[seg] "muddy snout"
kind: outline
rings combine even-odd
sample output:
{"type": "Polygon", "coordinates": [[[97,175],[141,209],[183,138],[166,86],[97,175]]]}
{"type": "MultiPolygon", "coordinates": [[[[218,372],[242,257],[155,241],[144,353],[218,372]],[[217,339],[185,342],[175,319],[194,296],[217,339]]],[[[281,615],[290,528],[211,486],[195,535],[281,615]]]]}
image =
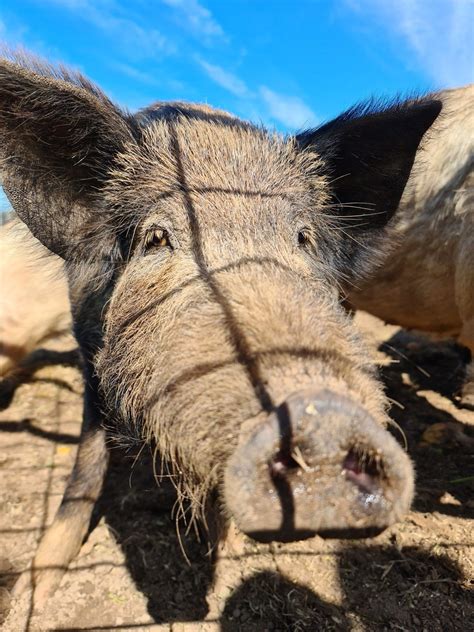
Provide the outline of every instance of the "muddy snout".
{"type": "Polygon", "coordinates": [[[293,541],[319,534],[326,537],[367,537],[375,535],[401,518],[409,509],[413,495],[414,477],[411,462],[396,440],[356,402],[328,390],[316,392],[298,392],[289,397],[238,447],[229,460],[224,479],[225,502],[239,529],[258,541],[293,541]]]}

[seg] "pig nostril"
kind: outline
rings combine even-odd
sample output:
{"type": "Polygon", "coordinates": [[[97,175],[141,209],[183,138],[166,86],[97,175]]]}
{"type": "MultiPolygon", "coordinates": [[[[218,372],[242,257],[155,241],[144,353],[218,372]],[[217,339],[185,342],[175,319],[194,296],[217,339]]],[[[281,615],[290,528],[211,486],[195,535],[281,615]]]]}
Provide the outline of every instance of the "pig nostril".
{"type": "Polygon", "coordinates": [[[279,451],[269,463],[270,472],[273,477],[278,476],[284,476],[288,473],[297,469],[300,467],[296,460],[294,459],[292,455],[287,453],[288,452],[279,451]]]}
{"type": "Polygon", "coordinates": [[[375,491],[379,486],[379,482],[382,474],[383,468],[381,460],[379,456],[361,448],[352,448],[347,454],[343,463],[343,471],[347,479],[356,485],[362,492],[371,493],[375,491]]]}

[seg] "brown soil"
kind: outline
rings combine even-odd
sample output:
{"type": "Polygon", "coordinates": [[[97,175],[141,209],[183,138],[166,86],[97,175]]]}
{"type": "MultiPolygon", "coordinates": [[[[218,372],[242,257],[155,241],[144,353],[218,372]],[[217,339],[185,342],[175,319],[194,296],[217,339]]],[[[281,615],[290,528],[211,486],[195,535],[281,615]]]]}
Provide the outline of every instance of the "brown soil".
{"type": "Polygon", "coordinates": [[[214,565],[203,542],[181,527],[181,541],[190,563],[183,557],[172,513],[175,498],[169,485],[155,486],[149,455],[137,456],[116,448],[102,499],[96,509],[89,537],[64,577],[60,587],[43,612],[37,612],[29,594],[13,601],[9,594],[19,572],[27,566],[41,534],[54,515],[74,459],[81,419],[81,380],[71,338],[54,341],[47,350],[34,353],[22,374],[3,383],[0,389],[0,619],[6,632],[64,630],[280,631],[352,630],[356,631],[387,630],[441,632],[474,630],[473,574],[474,413],[458,406],[456,394],[462,382],[465,358],[463,350],[451,343],[435,343],[389,326],[363,314],[357,320],[379,342],[381,371],[389,397],[393,400],[392,417],[404,431],[417,471],[417,496],[412,511],[403,522],[370,541],[311,540],[287,545],[258,545],[246,539],[236,554],[224,553],[214,565]]]}

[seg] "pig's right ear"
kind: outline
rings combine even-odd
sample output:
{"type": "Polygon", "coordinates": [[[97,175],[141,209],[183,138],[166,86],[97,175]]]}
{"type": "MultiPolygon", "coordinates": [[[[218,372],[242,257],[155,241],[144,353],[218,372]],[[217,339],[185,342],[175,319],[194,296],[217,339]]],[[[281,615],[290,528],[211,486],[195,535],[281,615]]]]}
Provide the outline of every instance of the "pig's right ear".
{"type": "Polygon", "coordinates": [[[21,57],[13,61],[0,59],[0,163],[3,187],[14,209],[31,231],[47,248],[66,259],[80,257],[88,236],[93,234],[93,225],[107,224],[100,208],[100,192],[117,155],[127,142],[134,142],[133,121],[109,101],[107,97],[80,75],[73,74],[63,69],[55,69],[30,58],[21,57]]]}

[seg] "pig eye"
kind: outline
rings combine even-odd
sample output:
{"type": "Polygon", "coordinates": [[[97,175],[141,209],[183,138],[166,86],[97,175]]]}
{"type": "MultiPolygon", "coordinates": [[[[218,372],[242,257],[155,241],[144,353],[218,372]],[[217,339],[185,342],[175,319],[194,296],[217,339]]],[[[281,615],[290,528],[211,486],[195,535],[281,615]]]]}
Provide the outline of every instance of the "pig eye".
{"type": "Polygon", "coordinates": [[[172,248],[168,232],[164,229],[156,227],[147,232],[145,236],[144,248],[145,254],[151,253],[153,251],[159,249],[168,248],[172,248]]]}
{"type": "Polygon", "coordinates": [[[297,237],[298,245],[302,247],[303,247],[310,244],[311,243],[310,234],[308,229],[301,229],[298,233],[297,237]]]}

